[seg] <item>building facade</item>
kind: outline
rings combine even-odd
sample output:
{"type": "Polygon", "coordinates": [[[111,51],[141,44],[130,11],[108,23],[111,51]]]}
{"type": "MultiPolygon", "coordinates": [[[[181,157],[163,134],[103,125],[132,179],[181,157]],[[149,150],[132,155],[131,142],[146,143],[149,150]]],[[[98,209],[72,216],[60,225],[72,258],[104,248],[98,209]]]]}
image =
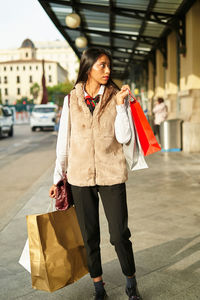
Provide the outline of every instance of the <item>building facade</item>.
{"type": "Polygon", "coordinates": [[[65,81],[68,79],[72,81],[76,79],[76,70],[78,67],[78,61],[70,47],[67,47],[67,43],[58,41],[52,42],[43,42],[37,43],[38,49],[32,41],[28,39],[24,41],[19,49],[4,50],[0,50],[0,89],[2,102],[12,104],[23,97],[27,97],[30,99],[32,96],[30,90],[34,83],[38,83],[40,87],[40,92],[35,102],[40,103],[42,92],[41,82],[43,71],[42,61],[44,60],[44,66],[46,82],[46,86],[52,86],[65,81]]]}
{"type": "Polygon", "coordinates": [[[163,45],[155,49],[154,56],[151,57],[148,62],[147,72],[141,72],[137,83],[135,84],[140,88],[145,89],[148,98],[149,114],[152,115],[152,108],[158,97],[163,97],[168,107],[168,119],[179,119],[183,120],[182,141],[183,151],[188,152],[200,152],[200,140],[199,136],[200,128],[200,46],[200,1],[197,0],[184,16],[182,16],[184,22],[182,35],[185,45],[181,45],[180,40],[180,36],[178,36],[177,31],[171,31],[166,38],[163,45]]]}

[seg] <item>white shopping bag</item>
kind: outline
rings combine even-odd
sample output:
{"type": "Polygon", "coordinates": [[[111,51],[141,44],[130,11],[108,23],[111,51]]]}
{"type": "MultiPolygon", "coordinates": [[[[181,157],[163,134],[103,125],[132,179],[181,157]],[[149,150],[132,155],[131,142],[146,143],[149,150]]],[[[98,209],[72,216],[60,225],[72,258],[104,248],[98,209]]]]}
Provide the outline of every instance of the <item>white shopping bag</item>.
{"type": "Polygon", "coordinates": [[[128,115],[131,132],[131,137],[130,141],[126,144],[123,144],[123,148],[125,157],[127,162],[129,166],[131,171],[134,171],[148,168],[148,166],[144,158],[138,135],[135,126],[133,118],[132,120],[131,108],[130,110],[130,105],[126,103],[127,107],[127,115],[128,115]]]}
{"type": "Polygon", "coordinates": [[[30,273],[31,273],[30,260],[29,245],[28,239],[27,239],[23,250],[21,256],[19,260],[19,264],[20,264],[30,273]]]}

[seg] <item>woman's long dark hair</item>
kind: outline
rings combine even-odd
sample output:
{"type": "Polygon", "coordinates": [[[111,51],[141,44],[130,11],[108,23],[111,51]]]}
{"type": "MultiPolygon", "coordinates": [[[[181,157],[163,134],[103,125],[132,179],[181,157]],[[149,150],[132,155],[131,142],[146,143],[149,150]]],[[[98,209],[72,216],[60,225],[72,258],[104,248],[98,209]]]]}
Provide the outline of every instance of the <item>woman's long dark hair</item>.
{"type": "Polygon", "coordinates": [[[115,84],[111,78],[112,74],[112,58],[110,52],[105,49],[101,48],[88,48],[88,49],[84,51],[81,57],[79,70],[77,80],[75,84],[75,85],[80,82],[82,82],[86,83],[87,79],[88,79],[88,75],[91,69],[94,64],[98,59],[101,55],[105,55],[109,58],[110,64],[110,75],[107,85],[111,85],[110,84],[116,88],[119,89],[117,85],[115,84]]]}

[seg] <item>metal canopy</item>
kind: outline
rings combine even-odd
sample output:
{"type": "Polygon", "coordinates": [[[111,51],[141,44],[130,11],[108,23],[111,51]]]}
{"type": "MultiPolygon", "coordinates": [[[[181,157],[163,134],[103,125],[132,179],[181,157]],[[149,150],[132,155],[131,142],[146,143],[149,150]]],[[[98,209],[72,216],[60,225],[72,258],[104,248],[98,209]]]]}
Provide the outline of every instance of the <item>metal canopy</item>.
{"type": "Polygon", "coordinates": [[[76,47],[75,43],[75,39],[80,36],[86,36],[88,43],[87,47],[102,47],[110,50],[113,57],[113,77],[122,79],[128,76],[129,66],[134,67],[134,65],[142,64],[146,63],[148,59],[152,58],[153,52],[156,48],[160,48],[166,60],[166,43],[165,38],[171,30],[176,30],[182,49],[185,47],[184,26],[184,15],[196,0],[101,0],[97,1],[93,0],[38,0],[44,9],[58,29],[66,39],[79,58],[84,50],[76,47]],[[71,12],[76,12],[81,18],[81,23],[80,27],[73,29],[68,28],[65,23],[65,17],[71,12]]]}

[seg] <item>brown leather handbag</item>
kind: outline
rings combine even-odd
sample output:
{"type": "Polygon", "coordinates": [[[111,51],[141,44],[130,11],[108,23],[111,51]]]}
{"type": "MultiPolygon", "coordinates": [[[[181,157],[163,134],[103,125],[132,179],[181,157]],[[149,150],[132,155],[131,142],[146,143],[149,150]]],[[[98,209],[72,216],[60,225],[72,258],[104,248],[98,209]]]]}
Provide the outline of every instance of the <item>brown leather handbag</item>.
{"type": "Polygon", "coordinates": [[[71,187],[72,186],[68,183],[66,174],[65,174],[62,180],[59,181],[56,186],[57,186],[56,198],[55,209],[61,211],[66,210],[74,204],[72,194],[71,187]]]}

